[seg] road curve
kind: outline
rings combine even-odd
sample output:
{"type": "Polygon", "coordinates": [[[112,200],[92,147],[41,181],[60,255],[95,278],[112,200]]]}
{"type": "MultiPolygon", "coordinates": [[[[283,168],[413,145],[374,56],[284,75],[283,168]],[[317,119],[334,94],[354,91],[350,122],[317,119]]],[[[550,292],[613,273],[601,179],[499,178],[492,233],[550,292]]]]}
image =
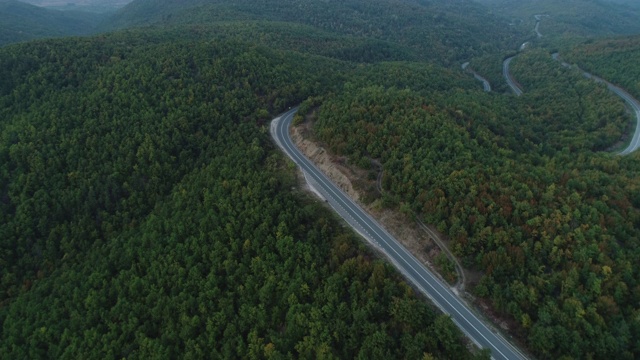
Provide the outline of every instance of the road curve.
{"type": "Polygon", "coordinates": [[[499,360],[525,359],[524,355],[508,342],[499,334],[490,328],[473,313],[468,306],[419,261],[412,255],[380,225],[342,191],[308,159],[299,151],[292,141],[289,132],[289,127],[298,108],[294,108],[273,120],[270,129],[271,135],[277,144],[301,169],[316,191],[320,192],[333,209],[367,240],[383,252],[398,270],[413,284],[428,297],[444,312],[450,315],[454,323],[479,347],[490,349],[492,358],[499,360]]]}
{"type": "Polygon", "coordinates": [[[517,82],[512,76],[510,72],[509,67],[511,62],[515,57],[515,55],[504,60],[503,65],[503,75],[506,80],[507,83],[512,90],[517,96],[521,96],[523,93],[523,91],[521,87],[517,82]]]}
{"type": "MultiPolygon", "coordinates": [[[[511,74],[509,69],[511,61],[517,56],[515,55],[508,58],[503,61],[503,75],[508,85],[517,96],[521,96],[524,92],[521,85],[515,80],[511,74]]],[[[542,38],[542,34],[539,31],[539,27],[542,15],[534,15],[536,22],[534,29],[538,38],[542,38]]],[[[519,51],[524,51],[531,42],[527,41],[520,46],[519,51]]]]}
{"type": "Polygon", "coordinates": [[[597,82],[606,84],[607,88],[614,93],[623,99],[630,107],[634,111],[636,119],[636,125],[634,134],[632,139],[629,145],[623,150],[617,154],[622,155],[627,155],[639,149],[640,147],[640,102],[623,89],[603,79],[585,72],[582,73],[588,78],[591,78],[597,82]]]}
{"type": "Polygon", "coordinates": [[[468,71],[472,73],[475,79],[482,82],[484,91],[487,92],[491,92],[492,90],[491,86],[488,80],[474,71],[473,69],[469,68],[469,62],[466,62],[462,64],[462,69],[466,71],[468,71]]]}
{"type": "MultiPolygon", "coordinates": [[[[636,126],[634,135],[630,143],[627,148],[620,152],[619,155],[627,155],[634,152],[640,148],[640,104],[635,100],[632,106],[635,112],[636,118],[636,126]]],[[[631,104],[631,102],[628,103],[631,104]]]]}
{"type": "MultiPolygon", "coordinates": [[[[604,83],[608,89],[623,99],[634,112],[635,113],[636,123],[635,131],[632,139],[629,145],[625,149],[617,154],[622,156],[630,154],[640,148],[640,102],[623,89],[597,76],[591,74],[580,69],[585,77],[593,80],[599,83],[604,83]]],[[[552,58],[557,61],[560,61],[562,66],[570,69],[571,65],[561,60],[558,53],[553,53],[552,58]]]]}
{"type": "Polygon", "coordinates": [[[538,38],[542,38],[544,36],[540,33],[539,28],[540,24],[542,16],[543,15],[534,15],[535,21],[536,19],[536,24],[534,28],[534,30],[538,38]]]}

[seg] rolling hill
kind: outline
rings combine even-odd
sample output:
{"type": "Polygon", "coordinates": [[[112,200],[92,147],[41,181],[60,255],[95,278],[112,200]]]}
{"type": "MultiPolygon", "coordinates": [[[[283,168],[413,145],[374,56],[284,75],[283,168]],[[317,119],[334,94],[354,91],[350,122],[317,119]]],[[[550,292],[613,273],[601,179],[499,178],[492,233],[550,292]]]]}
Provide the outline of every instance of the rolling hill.
{"type": "Polygon", "coordinates": [[[77,35],[85,35],[93,33],[98,23],[103,20],[104,16],[99,14],[76,11],[60,11],[43,8],[17,1],[9,0],[2,0],[0,3],[0,46],[11,43],[47,37],[57,37],[77,35]]]}
{"type": "Polygon", "coordinates": [[[207,24],[217,20],[222,21],[238,20],[243,21],[262,20],[291,22],[309,25],[322,30],[353,37],[362,37],[390,42],[410,48],[421,59],[448,65],[455,65],[464,60],[484,53],[512,47],[520,40],[522,34],[518,29],[506,28],[507,20],[488,14],[487,9],[470,1],[451,2],[447,1],[380,0],[366,1],[353,0],[324,2],[319,1],[283,0],[274,2],[241,0],[232,2],[217,0],[190,0],[179,3],[165,0],[139,0],[131,3],[122,9],[108,21],[105,29],[127,28],[133,26],[157,25],[168,26],[183,24],[207,24]]]}

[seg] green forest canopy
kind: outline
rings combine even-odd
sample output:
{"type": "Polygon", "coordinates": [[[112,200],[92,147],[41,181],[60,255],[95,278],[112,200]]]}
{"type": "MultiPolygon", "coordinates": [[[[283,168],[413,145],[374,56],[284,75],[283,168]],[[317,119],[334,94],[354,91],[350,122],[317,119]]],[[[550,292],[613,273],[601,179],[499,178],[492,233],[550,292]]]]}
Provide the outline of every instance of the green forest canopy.
{"type": "Polygon", "coordinates": [[[88,38],[40,41],[0,49],[0,318],[0,357],[27,358],[78,356],[147,358],[157,356],[213,357],[458,358],[486,357],[487,353],[469,354],[452,322],[426,306],[395,273],[362,247],[323,208],[291,191],[296,185],[293,172],[268,139],[267,128],[271,116],[312,96],[320,106],[315,135],[334,151],[365,167],[372,158],[383,162],[386,204],[400,203],[448,235],[465,264],[486,274],[473,291],[518,326],[513,330],[539,358],[632,358],[640,356],[638,260],[638,212],[637,155],[620,158],[604,153],[621,138],[631,120],[620,101],[603,88],[552,61],[545,51],[529,51],[514,60],[513,71],[528,91],[521,99],[484,93],[479,84],[459,70],[459,60],[511,49],[523,33],[477,7],[444,3],[405,3],[390,10],[386,1],[331,3],[321,17],[317,8],[289,0],[247,6],[248,2],[188,2],[195,7],[180,13],[162,2],[135,1],[119,15],[124,24],[150,24],[154,26],[88,38]],[[398,12],[401,22],[381,16],[398,12]],[[341,23],[326,22],[337,15],[341,23]],[[281,12],[293,3],[295,11],[281,12]]]}

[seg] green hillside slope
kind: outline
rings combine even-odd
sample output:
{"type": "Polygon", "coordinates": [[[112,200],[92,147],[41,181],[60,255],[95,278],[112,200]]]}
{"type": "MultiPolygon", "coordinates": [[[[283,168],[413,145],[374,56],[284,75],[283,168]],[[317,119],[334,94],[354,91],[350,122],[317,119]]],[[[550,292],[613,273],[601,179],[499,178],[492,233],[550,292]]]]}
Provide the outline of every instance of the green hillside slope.
{"type": "Polygon", "coordinates": [[[379,0],[369,1],[357,0],[324,2],[295,0],[257,1],[242,0],[231,2],[220,0],[191,0],[179,3],[160,0],[137,0],[128,5],[108,21],[108,29],[155,24],[169,25],[190,23],[207,24],[216,20],[264,20],[294,22],[305,24],[333,33],[390,41],[413,49],[420,58],[448,65],[455,64],[476,55],[506,47],[512,48],[523,34],[516,29],[506,27],[506,20],[490,15],[485,8],[469,1],[455,2],[442,1],[428,2],[405,0],[379,0]]]}

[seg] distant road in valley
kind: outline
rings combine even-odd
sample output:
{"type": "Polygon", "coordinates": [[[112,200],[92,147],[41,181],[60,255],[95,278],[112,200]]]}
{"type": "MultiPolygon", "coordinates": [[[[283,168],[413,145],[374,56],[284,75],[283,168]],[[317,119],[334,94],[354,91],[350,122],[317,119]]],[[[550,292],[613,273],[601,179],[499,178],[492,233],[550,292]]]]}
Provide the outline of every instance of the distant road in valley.
{"type": "MultiPolygon", "coordinates": [[[[623,99],[634,113],[636,120],[635,130],[630,144],[623,150],[618,155],[627,155],[634,152],[640,148],[640,102],[623,89],[601,78],[581,70],[585,77],[592,79],[597,82],[605,84],[608,88],[611,91],[623,99]]],[[[504,59],[503,66],[503,75],[507,83],[514,93],[518,96],[523,94],[522,86],[516,81],[510,72],[510,63],[517,55],[504,59]]],[[[539,38],[543,36],[539,31],[539,26],[542,15],[535,15],[536,22],[535,31],[539,38]]],[[[572,66],[561,60],[558,52],[551,55],[553,59],[560,62],[562,66],[569,68],[572,66]]],[[[525,41],[520,48],[520,51],[524,50],[529,43],[525,41]]]]}
{"type": "MultiPolygon", "coordinates": [[[[522,87],[515,79],[510,72],[510,63],[517,55],[508,58],[503,61],[503,75],[508,85],[517,96],[521,96],[524,92],[522,87]]],[[[544,15],[534,15],[536,23],[534,30],[538,38],[540,38],[543,36],[539,31],[540,21],[544,15]]],[[[531,42],[527,41],[520,46],[519,51],[524,51],[531,42]]]]}
{"type": "Polygon", "coordinates": [[[615,93],[623,99],[631,108],[635,112],[636,122],[635,131],[631,141],[629,145],[624,150],[619,153],[619,155],[627,155],[639,149],[640,147],[640,102],[631,96],[631,95],[621,88],[606,81],[597,77],[593,76],[596,81],[600,81],[604,82],[611,91],[615,93]]]}
{"type": "Polygon", "coordinates": [[[309,183],[331,206],[345,221],[387,257],[391,262],[411,283],[428,297],[445,313],[450,315],[453,321],[463,332],[470,339],[479,347],[490,349],[493,359],[502,360],[516,360],[525,358],[518,350],[484,322],[456,295],[452,291],[418,260],[412,255],[374,219],[348,196],[308,159],[297,148],[290,137],[289,128],[297,109],[292,109],[272,121],[270,131],[275,142],[302,170],[309,183]]]}
{"type": "Polygon", "coordinates": [[[536,20],[536,24],[534,30],[538,38],[541,38],[543,35],[539,32],[539,28],[541,20],[541,19],[543,15],[534,15],[534,17],[536,20]]]}
{"type": "Polygon", "coordinates": [[[483,87],[485,92],[491,92],[492,90],[491,86],[488,80],[482,76],[477,73],[469,67],[469,62],[466,62],[462,64],[462,69],[466,71],[470,71],[473,75],[475,79],[482,82],[483,83],[483,87]]]}
{"type": "MultiPolygon", "coordinates": [[[[604,83],[608,89],[623,99],[634,113],[636,120],[636,124],[634,134],[630,143],[627,147],[618,154],[624,156],[636,151],[640,146],[640,102],[626,91],[618,86],[611,83],[597,76],[591,74],[582,70],[581,70],[584,76],[599,83],[604,83]]],[[[560,62],[562,66],[569,68],[571,67],[571,65],[561,60],[558,52],[551,55],[553,59],[560,62]]]]}
{"type": "Polygon", "coordinates": [[[509,69],[511,61],[515,58],[515,55],[504,60],[503,65],[503,75],[508,85],[517,96],[521,96],[523,94],[523,90],[519,83],[515,80],[510,72],[510,69],[509,69]]]}

